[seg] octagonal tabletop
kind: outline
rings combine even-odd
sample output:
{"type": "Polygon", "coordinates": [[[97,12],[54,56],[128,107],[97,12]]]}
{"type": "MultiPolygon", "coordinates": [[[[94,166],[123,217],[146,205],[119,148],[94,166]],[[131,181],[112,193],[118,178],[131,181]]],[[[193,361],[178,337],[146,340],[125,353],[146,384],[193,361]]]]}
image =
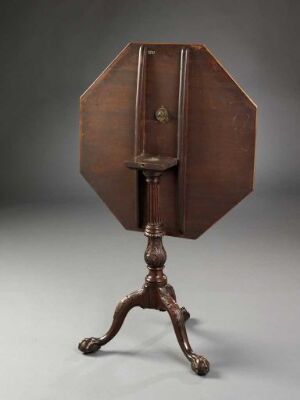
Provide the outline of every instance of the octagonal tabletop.
{"type": "Polygon", "coordinates": [[[253,190],[256,113],[256,106],[204,45],[140,43],[129,43],[86,91],[81,97],[81,124],[80,161],[81,173],[126,229],[142,230],[146,222],[146,188],[142,173],[126,167],[125,162],[147,154],[148,158],[163,157],[175,160],[170,168],[163,173],[161,179],[161,213],[167,235],[196,239],[253,190]]]}

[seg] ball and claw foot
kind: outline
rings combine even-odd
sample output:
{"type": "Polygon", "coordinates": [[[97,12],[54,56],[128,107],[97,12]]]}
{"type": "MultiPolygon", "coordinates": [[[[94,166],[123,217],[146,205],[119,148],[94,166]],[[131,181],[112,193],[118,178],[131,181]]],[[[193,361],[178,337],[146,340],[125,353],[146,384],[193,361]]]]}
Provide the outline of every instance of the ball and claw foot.
{"type": "Polygon", "coordinates": [[[185,307],[181,307],[181,309],[183,316],[184,320],[186,321],[190,318],[190,314],[186,309],[185,307]]]}
{"type": "Polygon", "coordinates": [[[97,351],[101,348],[101,345],[99,339],[92,337],[90,338],[86,338],[81,341],[78,346],[78,348],[82,353],[86,354],[93,353],[97,351]]]}
{"type": "Polygon", "coordinates": [[[199,355],[194,354],[192,357],[191,366],[192,370],[198,375],[202,376],[206,375],[209,371],[209,364],[208,360],[204,357],[199,355]]]}

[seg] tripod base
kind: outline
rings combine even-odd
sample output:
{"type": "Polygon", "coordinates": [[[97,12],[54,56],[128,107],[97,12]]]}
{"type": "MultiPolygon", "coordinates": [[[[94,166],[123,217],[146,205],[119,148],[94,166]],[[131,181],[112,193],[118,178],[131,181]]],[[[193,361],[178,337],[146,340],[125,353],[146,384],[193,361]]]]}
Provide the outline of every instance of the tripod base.
{"type": "Polygon", "coordinates": [[[120,329],[128,312],[133,308],[137,306],[150,309],[156,309],[162,311],[167,311],[170,317],[179,344],[186,358],[190,361],[192,370],[199,375],[206,375],[209,370],[209,363],[204,357],[193,352],[188,339],[185,324],[190,315],[186,309],[177,305],[175,292],[172,286],[166,283],[159,284],[156,282],[148,282],[147,280],[142,288],[128,295],[119,302],[114,313],[112,325],[105,335],[99,338],[92,337],[83,339],[79,344],[78,348],[85,354],[96,352],[104,345],[114,338],[120,329]]]}

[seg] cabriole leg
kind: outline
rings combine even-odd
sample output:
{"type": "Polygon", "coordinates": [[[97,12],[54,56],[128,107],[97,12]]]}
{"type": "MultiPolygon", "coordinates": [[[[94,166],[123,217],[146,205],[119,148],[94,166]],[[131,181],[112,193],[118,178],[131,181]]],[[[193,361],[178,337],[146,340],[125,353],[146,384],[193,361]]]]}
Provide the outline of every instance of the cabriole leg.
{"type": "Polygon", "coordinates": [[[104,345],[114,338],[120,329],[128,312],[134,307],[138,306],[143,307],[144,299],[144,289],[140,289],[128,295],[121,300],[118,304],[115,311],[112,324],[110,328],[105,335],[99,338],[92,337],[83,339],[78,346],[79,350],[86,354],[95,352],[100,349],[100,347],[104,345]]]}
{"type": "Polygon", "coordinates": [[[163,287],[159,289],[161,302],[168,312],[172,322],[178,342],[183,352],[186,357],[191,363],[191,367],[196,374],[201,375],[206,375],[209,371],[209,363],[206,358],[193,352],[188,339],[186,330],[185,325],[185,312],[179,306],[166,288],[163,287]]]}

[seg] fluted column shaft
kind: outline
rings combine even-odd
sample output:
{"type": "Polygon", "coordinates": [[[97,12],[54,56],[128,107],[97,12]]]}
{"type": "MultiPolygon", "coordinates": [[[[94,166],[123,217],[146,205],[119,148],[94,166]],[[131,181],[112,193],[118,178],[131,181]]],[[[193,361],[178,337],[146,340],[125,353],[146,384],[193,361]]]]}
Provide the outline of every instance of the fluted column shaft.
{"type": "Polygon", "coordinates": [[[159,205],[160,199],[159,200],[160,178],[161,172],[148,170],[144,170],[144,174],[146,178],[147,186],[147,197],[148,203],[147,207],[148,211],[148,222],[145,228],[144,234],[148,238],[148,242],[144,257],[148,268],[149,272],[146,278],[146,282],[164,285],[167,283],[166,277],[163,273],[163,270],[166,259],[166,252],[163,246],[162,239],[164,233],[160,215],[159,205]]]}

